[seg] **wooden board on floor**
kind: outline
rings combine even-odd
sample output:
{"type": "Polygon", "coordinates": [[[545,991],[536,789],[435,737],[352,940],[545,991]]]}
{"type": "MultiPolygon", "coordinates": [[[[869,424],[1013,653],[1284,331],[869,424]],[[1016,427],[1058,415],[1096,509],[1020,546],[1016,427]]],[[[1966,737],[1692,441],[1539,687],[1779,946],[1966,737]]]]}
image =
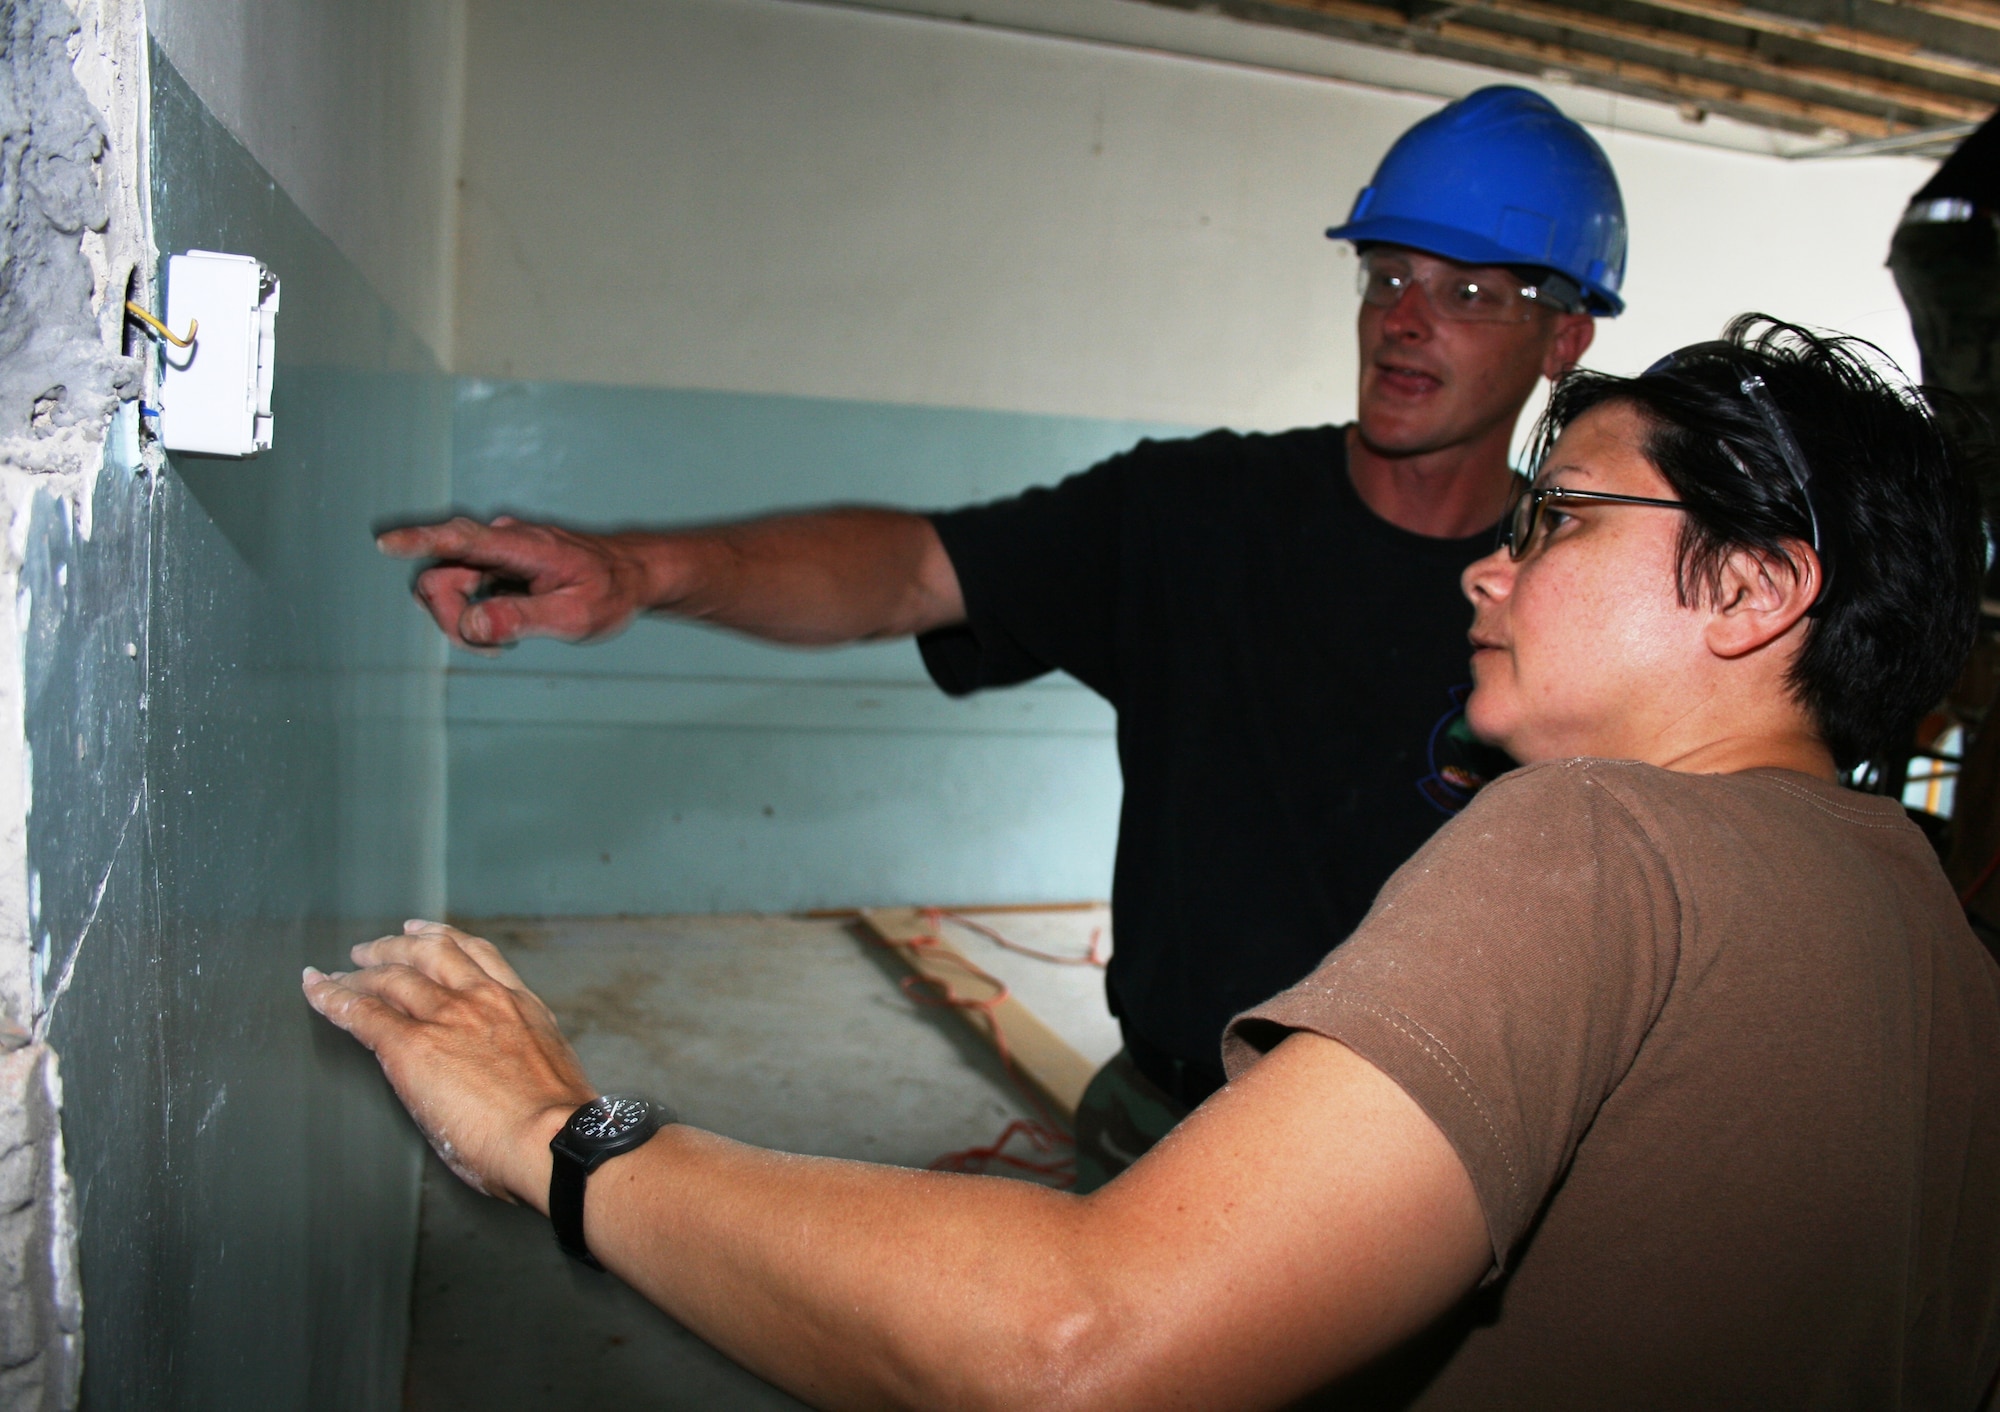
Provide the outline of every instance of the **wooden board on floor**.
{"type": "MultiPolygon", "coordinates": [[[[997,1022],[1005,1038],[1006,1050],[1016,1071],[1039,1091],[1065,1123],[1073,1122],[1079,1101],[1096,1067],[1011,994],[991,1007],[991,1020],[983,1009],[959,1008],[958,1013],[989,1042],[994,1042],[993,1022],[997,1022]]],[[[863,909],[860,917],[876,938],[892,949],[917,974],[966,998],[984,1001],[996,992],[993,984],[940,934],[922,909],[912,908],[863,909]]]]}

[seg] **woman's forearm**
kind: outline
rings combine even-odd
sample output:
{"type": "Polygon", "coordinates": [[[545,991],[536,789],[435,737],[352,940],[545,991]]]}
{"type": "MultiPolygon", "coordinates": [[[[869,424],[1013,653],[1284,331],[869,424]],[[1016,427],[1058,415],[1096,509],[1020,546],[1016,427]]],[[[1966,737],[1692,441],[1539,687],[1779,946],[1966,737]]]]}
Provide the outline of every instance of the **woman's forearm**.
{"type": "Polygon", "coordinates": [[[604,1264],[682,1322],[753,1370],[821,1407],[1060,1407],[1078,1393],[1110,1313],[1081,1259],[1087,1250],[1087,1201],[1027,1184],[770,1153],[685,1127],[670,1127],[643,1148],[603,1167],[592,1177],[586,1209],[587,1240],[604,1264]]]}

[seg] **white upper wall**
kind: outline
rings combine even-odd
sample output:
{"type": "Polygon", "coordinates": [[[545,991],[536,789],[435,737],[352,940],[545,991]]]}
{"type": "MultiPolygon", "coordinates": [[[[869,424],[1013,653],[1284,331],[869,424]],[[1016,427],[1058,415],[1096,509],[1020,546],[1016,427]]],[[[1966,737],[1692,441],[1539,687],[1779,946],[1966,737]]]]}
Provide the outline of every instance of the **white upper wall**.
{"type": "Polygon", "coordinates": [[[459,122],[462,113],[465,0],[148,0],[148,29],[191,88],[444,363],[450,360],[459,122]]]}
{"type": "MultiPolygon", "coordinates": [[[[787,394],[1268,428],[1348,415],[1354,382],[1352,256],[1324,238],[1393,138],[1440,100],[1326,78],[914,16],[775,0],[470,0],[456,368],[478,375],[787,394]]],[[[1628,316],[1602,325],[1592,365],[1631,371],[1749,307],[1868,334],[1914,364],[1906,322],[1882,261],[1901,205],[1932,168],[1909,158],[1800,162],[1597,126],[1623,181],[1633,226],[1628,316]]],[[[1544,91],[1587,116],[1617,115],[1618,105],[1558,88],[1544,91]]],[[[1465,70],[1438,64],[1439,91],[1465,91],[1465,70]]],[[[1670,132],[1675,122],[1628,102],[1623,111],[1670,132]]],[[[1381,56],[1407,88],[1411,56],[1381,56]]]]}

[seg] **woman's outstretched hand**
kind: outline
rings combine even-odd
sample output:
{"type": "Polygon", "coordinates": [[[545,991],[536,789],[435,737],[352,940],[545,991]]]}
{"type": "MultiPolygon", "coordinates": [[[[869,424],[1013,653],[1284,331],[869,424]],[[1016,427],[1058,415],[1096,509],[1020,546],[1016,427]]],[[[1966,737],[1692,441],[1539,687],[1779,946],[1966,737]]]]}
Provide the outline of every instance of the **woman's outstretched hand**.
{"type": "Polygon", "coordinates": [[[302,987],[312,1008],[371,1049],[396,1092],[437,1154],[463,1181],[488,1194],[545,1209],[550,1169],[549,1141],[578,1106],[598,1096],[548,1008],[530,992],[492,943],[440,923],[412,919],[401,933],[353,947],[354,971],[328,974],[307,968],[302,987]]]}

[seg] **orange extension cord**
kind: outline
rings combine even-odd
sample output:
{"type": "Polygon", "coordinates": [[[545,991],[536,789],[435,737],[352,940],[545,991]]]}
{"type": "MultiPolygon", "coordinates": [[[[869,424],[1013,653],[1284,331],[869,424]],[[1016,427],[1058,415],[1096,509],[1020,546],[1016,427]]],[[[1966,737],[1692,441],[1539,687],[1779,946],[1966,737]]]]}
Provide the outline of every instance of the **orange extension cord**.
{"type": "Polygon", "coordinates": [[[1011,994],[1005,983],[942,944],[942,925],[947,918],[1007,949],[1053,964],[1104,967],[1102,928],[1094,928],[1084,956],[1069,956],[1043,951],[1015,942],[988,926],[942,908],[922,909],[930,930],[923,936],[893,944],[928,953],[932,962],[947,962],[992,991],[983,997],[964,994],[948,982],[921,975],[904,976],[899,985],[917,1005],[976,1011],[985,1016],[1003,1069],[1037,1114],[1036,1119],[1012,1119],[992,1143],[944,1154],[929,1165],[931,1170],[988,1175],[996,1167],[1007,1167],[1064,1189],[1076,1181],[1074,1142],[1034,1088],[1017,1070],[996,1008],[1011,994]],[[1036,1156],[1027,1156],[1008,1150],[1016,1138],[1023,1139],[1036,1156]]]}

